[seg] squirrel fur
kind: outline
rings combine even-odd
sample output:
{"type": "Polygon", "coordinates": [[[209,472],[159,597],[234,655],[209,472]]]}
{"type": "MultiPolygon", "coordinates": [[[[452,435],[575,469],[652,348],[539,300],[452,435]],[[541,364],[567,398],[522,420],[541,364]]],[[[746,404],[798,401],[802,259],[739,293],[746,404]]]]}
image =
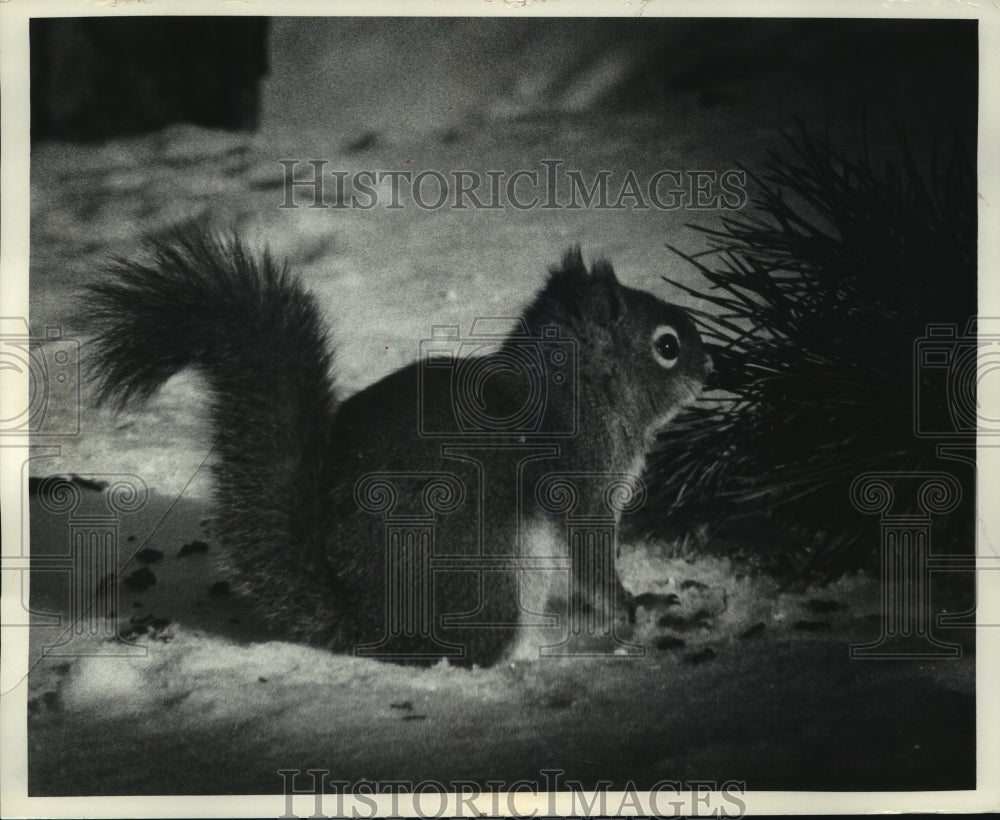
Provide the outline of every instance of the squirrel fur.
{"type": "MultiPolygon", "coordinates": [[[[147,261],[116,261],[87,294],[87,311],[95,333],[89,365],[98,400],[119,410],[150,397],[169,377],[188,367],[202,372],[210,389],[210,421],[216,435],[214,474],[215,530],[243,591],[253,597],[269,620],[297,639],[345,652],[378,645],[396,615],[388,604],[392,571],[386,559],[387,516],[427,518],[425,476],[457,476],[464,503],[450,514],[436,515],[435,570],[428,591],[435,634],[405,634],[403,656],[389,658],[429,661],[442,656],[487,667],[504,657],[533,626],[553,625],[554,602],[569,596],[566,572],[519,569],[511,557],[566,553],[565,518],[539,503],[537,487],[552,472],[581,477],[574,515],[606,514],[604,487],[594,476],[628,475],[637,482],[657,431],[698,394],[711,365],[694,324],[684,310],[619,283],[609,262],[597,261],[588,270],[577,247],[567,252],[493,357],[469,360],[488,375],[468,397],[485,418],[510,419],[527,406],[526,430],[463,428],[456,420],[456,359],[439,368],[418,360],[344,400],[337,397],[333,354],[316,301],[292,275],[266,252],[254,256],[237,237],[189,227],[150,242],[147,261]],[[574,384],[553,385],[546,370],[530,385],[510,362],[547,354],[546,340],[576,359],[567,367],[574,384]],[[392,488],[375,483],[372,492],[394,494],[394,509],[382,517],[359,505],[359,489],[367,477],[381,475],[392,488]]],[[[630,600],[615,577],[618,610],[626,611],[630,600]]]]}

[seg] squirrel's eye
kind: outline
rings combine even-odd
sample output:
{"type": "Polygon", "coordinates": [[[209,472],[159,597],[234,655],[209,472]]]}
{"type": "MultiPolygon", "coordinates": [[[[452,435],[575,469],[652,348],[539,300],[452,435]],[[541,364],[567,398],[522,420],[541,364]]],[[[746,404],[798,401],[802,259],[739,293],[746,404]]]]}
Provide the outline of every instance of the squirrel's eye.
{"type": "Polygon", "coordinates": [[[659,364],[667,369],[672,368],[678,363],[681,347],[679,337],[676,331],[671,326],[661,325],[653,332],[652,341],[654,356],[659,364]]]}

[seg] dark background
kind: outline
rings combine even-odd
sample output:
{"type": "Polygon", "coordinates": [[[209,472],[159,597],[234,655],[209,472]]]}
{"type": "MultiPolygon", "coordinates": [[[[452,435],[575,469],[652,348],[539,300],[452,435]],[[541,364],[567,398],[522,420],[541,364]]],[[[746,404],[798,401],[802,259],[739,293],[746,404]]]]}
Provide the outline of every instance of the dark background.
{"type": "MultiPolygon", "coordinates": [[[[912,135],[952,132],[975,144],[977,88],[976,21],[720,19],[611,19],[369,18],[139,17],[35,19],[31,22],[32,138],[90,140],[146,132],[177,122],[247,130],[282,122],[378,129],[398,124],[446,131],[467,119],[590,113],[601,118],[636,109],[657,113],[666,124],[674,120],[677,103],[689,94],[726,129],[727,112],[747,102],[747,88],[773,106],[800,106],[797,116],[808,121],[818,109],[835,129],[866,114],[876,131],[888,120],[903,124],[912,135]]],[[[763,122],[769,110],[755,110],[763,122]]]]}

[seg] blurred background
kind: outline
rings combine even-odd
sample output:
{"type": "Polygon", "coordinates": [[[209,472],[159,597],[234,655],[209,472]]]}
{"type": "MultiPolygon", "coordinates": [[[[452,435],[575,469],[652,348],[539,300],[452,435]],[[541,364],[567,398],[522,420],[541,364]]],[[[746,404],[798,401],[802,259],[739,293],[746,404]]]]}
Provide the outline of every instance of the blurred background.
{"type": "Polygon", "coordinates": [[[866,106],[873,119],[919,119],[932,128],[944,120],[964,129],[976,100],[974,21],[863,20],[803,20],[386,18],[122,17],[33,20],[32,27],[32,130],[34,139],[96,140],[147,132],[175,123],[270,132],[324,126],[348,133],[372,131],[388,142],[424,134],[456,135],[483,123],[560,114],[618,115],[643,111],[660,115],[666,128],[693,101],[723,122],[747,107],[761,130],[772,118],[793,112],[806,121],[818,115],[833,122],[854,121],[866,106]]]}

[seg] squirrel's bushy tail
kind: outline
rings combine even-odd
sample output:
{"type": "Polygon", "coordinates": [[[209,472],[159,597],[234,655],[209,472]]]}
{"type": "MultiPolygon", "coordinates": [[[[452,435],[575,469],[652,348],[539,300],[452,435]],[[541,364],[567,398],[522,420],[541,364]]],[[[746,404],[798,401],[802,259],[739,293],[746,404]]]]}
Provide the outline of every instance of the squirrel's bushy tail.
{"type": "Polygon", "coordinates": [[[191,366],[205,375],[211,392],[211,419],[217,436],[215,474],[218,535],[250,591],[270,600],[269,610],[282,609],[281,594],[297,586],[300,595],[324,572],[321,546],[324,460],[335,410],[328,340],[314,298],[266,253],[254,256],[234,237],[219,237],[203,227],[187,228],[150,242],[148,262],[115,261],[105,280],[88,288],[87,319],[98,335],[91,343],[90,375],[96,384],[98,400],[120,409],[132,401],[148,399],[172,374],[191,366]]]}

